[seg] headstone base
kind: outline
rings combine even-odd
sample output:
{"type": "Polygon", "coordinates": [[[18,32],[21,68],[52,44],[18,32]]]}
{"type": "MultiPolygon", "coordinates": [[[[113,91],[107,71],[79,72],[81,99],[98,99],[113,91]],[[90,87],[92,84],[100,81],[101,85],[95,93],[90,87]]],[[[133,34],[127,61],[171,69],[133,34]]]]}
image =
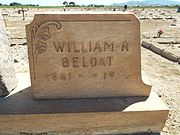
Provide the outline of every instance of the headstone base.
{"type": "MultiPolygon", "coordinates": [[[[48,100],[34,100],[32,99],[30,87],[26,86],[28,87],[21,92],[16,93],[6,98],[0,98],[0,133],[11,133],[15,134],[22,133],[48,133],[57,132],[63,134],[104,134],[117,134],[150,133],[159,133],[163,128],[167,118],[169,110],[166,106],[153,91],[149,97],[137,97],[115,98],[109,98],[87,99],[78,99],[48,100]]],[[[30,81],[27,75],[22,77],[19,81],[26,82],[30,81]]]]}

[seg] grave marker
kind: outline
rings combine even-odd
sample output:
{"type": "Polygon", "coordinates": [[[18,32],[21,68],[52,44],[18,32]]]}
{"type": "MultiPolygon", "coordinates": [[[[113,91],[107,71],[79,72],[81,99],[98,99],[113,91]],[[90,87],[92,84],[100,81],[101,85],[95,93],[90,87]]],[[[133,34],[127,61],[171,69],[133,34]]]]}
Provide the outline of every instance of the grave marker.
{"type": "Polygon", "coordinates": [[[24,21],[25,19],[25,12],[27,12],[27,10],[24,10],[23,6],[19,11],[18,9],[18,14],[21,14],[22,11],[22,15],[24,21]]]}
{"type": "Polygon", "coordinates": [[[180,11],[180,7],[179,5],[177,12],[179,13],[180,11]]]}
{"type": "Polygon", "coordinates": [[[26,27],[28,41],[29,57],[33,94],[35,98],[49,99],[60,98],[83,98],[106,97],[135,96],[148,96],[150,92],[150,86],[145,85],[142,81],[141,77],[140,44],[140,21],[132,14],[107,13],[85,14],[64,14],[36,14],[33,22],[26,27]]]}
{"type": "Polygon", "coordinates": [[[25,75],[18,75],[19,82],[16,91],[22,91],[5,98],[0,98],[0,132],[10,134],[51,134],[55,133],[62,134],[123,134],[160,133],[166,121],[169,111],[165,104],[160,100],[159,96],[152,91],[149,97],[150,87],[146,85],[141,81],[140,56],[140,44],[139,21],[133,14],[98,14],[61,14],[45,15],[47,14],[36,15],[34,20],[27,28],[28,49],[30,63],[31,79],[32,86],[29,88],[29,72],[25,75]],[[31,96],[31,87],[33,91],[34,98],[54,99],[52,98],[89,98],[91,99],[51,100],[33,100],[31,96]],[[98,99],[91,97],[110,97],[98,99]],[[132,96],[130,97],[118,97],[120,96],[132,96]]]}

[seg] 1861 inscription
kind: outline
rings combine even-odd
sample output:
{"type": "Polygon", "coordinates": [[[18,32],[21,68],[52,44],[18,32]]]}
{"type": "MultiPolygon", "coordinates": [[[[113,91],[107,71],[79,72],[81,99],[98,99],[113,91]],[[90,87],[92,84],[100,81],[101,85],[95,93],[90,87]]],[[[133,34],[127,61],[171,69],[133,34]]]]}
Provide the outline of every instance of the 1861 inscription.
{"type": "Polygon", "coordinates": [[[145,85],[141,80],[140,57],[140,31],[139,20],[132,14],[103,14],[100,13],[96,14],[39,14],[35,15],[35,18],[32,23],[26,26],[28,41],[28,49],[30,65],[31,79],[34,98],[46,99],[65,98],[83,98],[106,97],[129,96],[147,96],[150,91],[150,86],[145,85]]]}

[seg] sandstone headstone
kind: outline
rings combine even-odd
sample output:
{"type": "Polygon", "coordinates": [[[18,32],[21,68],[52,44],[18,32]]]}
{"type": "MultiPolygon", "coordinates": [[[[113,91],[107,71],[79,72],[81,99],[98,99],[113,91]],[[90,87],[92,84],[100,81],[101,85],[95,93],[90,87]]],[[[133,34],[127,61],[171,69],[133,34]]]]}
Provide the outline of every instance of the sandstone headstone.
{"type": "Polygon", "coordinates": [[[13,59],[10,53],[9,52],[9,43],[6,31],[5,30],[4,22],[3,21],[2,16],[0,16],[0,96],[5,96],[9,94],[9,92],[15,88],[17,84],[17,81],[14,68],[13,67],[13,59]]]}
{"type": "Polygon", "coordinates": [[[140,23],[134,14],[106,13],[89,13],[91,14],[83,13],[68,14],[62,13],[64,14],[36,14],[32,23],[26,26],[28,45],[28,50],[30,66],[31,79],[33,94],[34,98],[44,99],[65,98],[82,98],[105,97],[136,96],[148,96],[150,92],[150,86],[144,84],[141,79],[140,32],[140,23]]]}
{"type": "Polygon", "coordinates": [[[27,30],[31,79],[34,98],[45,98],[49,99],[58,98],[90,98],[92,99],[50,100],[44,100],[42,101],[32,100],[29,85],[29,75],[22,75],[18,74],[19,84],[21,92],[11,96],[11,98],[0,98],[0,132],[6,134],[47,134],[51,133],[66,134],[122,134],[159,133],[163,127],[168,115],[168,109],[156,94],[152,91],[149,97],[150,86],[144,85],[141,79],[140,58],[140,39],[139,20],[132,14],[98,14],[57,14],[45,15],[47,14],[36,15],[34,20],[31,24],[27,26],[27,30]],[[110,97],[98,99],[90,97],[110,97]],[[120,96],[134,96],[132,97],[118,97],[120,96]]]}

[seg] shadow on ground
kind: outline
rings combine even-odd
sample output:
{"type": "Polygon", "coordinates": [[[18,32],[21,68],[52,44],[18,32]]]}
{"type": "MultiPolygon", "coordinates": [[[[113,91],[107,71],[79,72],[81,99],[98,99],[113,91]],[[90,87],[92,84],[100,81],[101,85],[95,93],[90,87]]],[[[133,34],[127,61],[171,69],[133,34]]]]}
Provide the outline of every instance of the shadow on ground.
{"type": "Polygon", "coordinates": [[[27,88],[26,88],[20,92],[16,93],[15,94],[5,98],[0,97],[0,115],[4,115],[4,114],[8,115],[27,114],[41,114],[62,113],[70,113],[91,112],[111,112],[122,111],[128,107],[129,106],[135,103],[147,100],[148,97],[136,97],[116,98],[108,98],[78,99],[72,99],[52,100],[33,100],[32,97],[31,92],[31,88],[29,87],[27,88]]]}

